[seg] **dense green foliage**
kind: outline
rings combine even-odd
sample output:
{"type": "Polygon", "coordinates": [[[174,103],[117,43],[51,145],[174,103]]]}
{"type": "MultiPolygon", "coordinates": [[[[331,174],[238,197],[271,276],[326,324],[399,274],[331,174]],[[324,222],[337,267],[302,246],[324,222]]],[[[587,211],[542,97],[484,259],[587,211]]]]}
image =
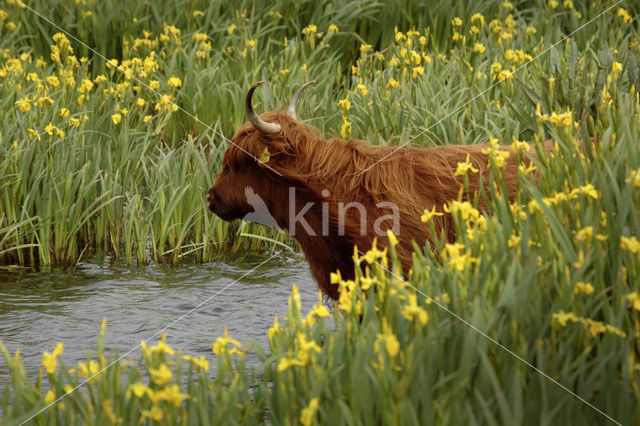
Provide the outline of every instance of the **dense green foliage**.
{"type": "MultiPolygon", "coordinates": [[[[480,216],[472,203],[452,203],[459,233],[456,244],[438,243],[433,252],[417,247],[414,264],[406,283],[392,261],[391,273],[380,265],[387,257],[375,250],[355,256],[362,269],[355,283],[333,279],[344,291],[333,315],[319,305],[302,318],[295,288],[286,320],[269,330],[270,348],[257,348],[264,366],[257,372],[245,368],[242,345],[223,335],[214,345],[217,367],[213,375],[206,359],[185,359],[163,343],[145,349],[138,364],[116,363],[33,419],[38,424],[161,422],[166,423],[320,423],[486,424],[634,422],[640,415],[640,158],[639,39],[637,6],[627,1],[600,15],[616,2],[502,1],[419,2],[367,1],[355,3],[291,2],[202,5],[190,2],[35,2],[33,7],[121,66],[119,70],[69,37],[54,36],[59,30],[10,0],[0,8],[0,109],[6,118],[0,125],[0,257],[15,263],[74,261],[89,249],[104,248],[135,262],[179,260],[190,253],[205,261],[225,251],[272,246],[267,240],[286,241],[286,236],[254,225],[227,225],[206,212],[202,196],[215,177],[228,137],[245,120],[242,101],[251,82],[264,78],[270,83],[257,110],[280,108],[301,83],[315,78],[319,83],[306,93],[298,115],[326,133],[397,145],[468,144],[491,140],[514,145],[519,157],[526,156],[519,141],[554,141],[557,149],[536,162],[538,179],[523,165],[520,171],[521,189],[514,204],[500,196],[502,159],[491,152],[492,187],[491,216],[480,216]],[[325,327],[325,316],[333,317],[334,330],[325,327]],[[577,34],[552,47],[575,29],[577,34]]],[[[109,363],[100,344],[97,355],[71,372],[53,362],[62,348],[43,357],[46,372],[33,381],[25,376],[19,357],[3,352],[12,377],[0,400],[4,416],[11,422],[26,419],[109,363]]]]}

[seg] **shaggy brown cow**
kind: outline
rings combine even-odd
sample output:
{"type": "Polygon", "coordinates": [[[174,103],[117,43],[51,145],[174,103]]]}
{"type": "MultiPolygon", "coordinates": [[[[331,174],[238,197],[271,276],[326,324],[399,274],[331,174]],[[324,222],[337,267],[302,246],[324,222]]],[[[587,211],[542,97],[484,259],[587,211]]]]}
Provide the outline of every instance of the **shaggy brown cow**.
{"type": "MultiPolygon", "coordinates": [[[[298,96],[311,82],[304,85],[296,92],[289,105],[287,113],[267,112],[260,117],[254,112],[251,101],[253,93],[260,82],[253,85],[246,96],[246,110],[249,120],[236,133],[223,158],[223,170],[206,195],[210,210],[225,220],[243,218],[286,229],[297,239],[305,254],[314,277],[323,293],[336,300],[339,296],[337,286],[329,283],[329,273],[340,270],[344,278],[352,277],[354,270],[352,257],[355,244],[361,252],[370,249],[375,236],[381,248],[387,246],[386,230],[391,228],[399,239],[397,251],[404,270],[409,271],[412,259],[412,240],[421,245],[434,242],[428,226],[420,221],[425,209],[442,211],[445,204],[458,198],[463,179],[454,174],[459,163],[467,159],[479,172],[469,174],[469,193],[474,194],[488,182],[488,155],[481,153],[488,145],[444,146],[433,148],[402,148],[387,157],[393,147],[373,146],[362,140],[321,139],[318,130],[297,120],[295,106],[298,96]]],[[[517,180],[515,156],[510,154],[504,170],[506,186],[511,198],[515,192],[517,180]]],[[[450,242],[456,238],[451,215],[446,215],[433,218],[437,234],[444,232],[450,242]]],[[[486,204],[480,202],[480,210],[486,210],[486,204]]]]}

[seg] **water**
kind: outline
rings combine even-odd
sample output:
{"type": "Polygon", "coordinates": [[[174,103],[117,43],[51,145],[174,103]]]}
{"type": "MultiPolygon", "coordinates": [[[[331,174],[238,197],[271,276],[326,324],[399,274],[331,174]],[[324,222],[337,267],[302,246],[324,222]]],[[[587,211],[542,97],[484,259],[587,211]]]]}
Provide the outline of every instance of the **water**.
{"type": "MultiPolygon", "coordinates": [[[[61,357],[68,368],[86,359],[89,351],[95,352],[102,319],[107,318],[106,351],[117,349],[121,355],[136,347],[142,339],[154,344],[160,337],[159,331],[167,327],[168,344],[186,354],[206,357],[213,361],[212,344],[227,328],[230,336],[245,344],[252,340],[267,348],[267,331],[277,313],[281,321],[285,317],[292,283],[300,288],[302,308],[305,314],[317,300],[317,285],[312,279],[307,264],[301,255],[278,254],[263,265],[251,271],[270,256],[255,254],[207,264],[171,266],[155,265],[134,269],[121,262],[111,263],[108,258],[94,258],[75,267],[55,267],[42,271],[0,269],[0,338],[12,354],[19,348],[28,374],[32,378],[40,367],[43,350],[51,352],[58,342],[64,342],[64,352],[61,357]]],[[[0,384],[6,382],[8,371],[5,361],[0,358],[0,384]]],[[[257,365],[257,356],[249,350],[247,363],[257,365]]],[[[141,351],[137,349],[126,358],[138,359],[141,351]]]]}

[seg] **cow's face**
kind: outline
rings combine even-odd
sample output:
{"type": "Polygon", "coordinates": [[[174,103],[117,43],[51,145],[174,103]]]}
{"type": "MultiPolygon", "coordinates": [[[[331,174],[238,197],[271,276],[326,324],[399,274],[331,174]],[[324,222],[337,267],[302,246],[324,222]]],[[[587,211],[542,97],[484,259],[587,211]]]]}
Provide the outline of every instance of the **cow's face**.
{"type": "Polygon", "coordinates": [[[282,127],[283,121],[290,123],[296,120],[295,109],[296,102],[301,92],[313,82],[307,83],[299,88],[291,100],[286,114],[275,112],[267,112],[260,117],[254,112],[251,102],[253,92],[263,82],[258,82],[250,88],[245,101],[245,108],[249,121],[240,128],[234,137],[223,158],[223,168],[215,183],[207,192],[206,198],[210,210],[224,220],[244,218],[249,214],[254,220],[258,210],[265,212],[273,207],[280,208],[286,198],[282,190],[285,186],[282,181],[283,174],[275,170],[276,165],[274,161],[281,162],[295,157],[288,142],[282,127]]]}
{"type": "Polygon", "coordinates": [[[269,175],[269,170],[259,163],[259,159],[251,152],[257,148],[248,145],[247,141],[258,133],[254,131],[249,133],[239,132],[225,153],[223,159],[223,167],[214,184],[208,191],[206,197],[209,209],[225,221],[242,218],[255,210],[253,199],[257,196],[266,202],[270,197],[270,185],[273,185],[273,177],[269,175]]]}

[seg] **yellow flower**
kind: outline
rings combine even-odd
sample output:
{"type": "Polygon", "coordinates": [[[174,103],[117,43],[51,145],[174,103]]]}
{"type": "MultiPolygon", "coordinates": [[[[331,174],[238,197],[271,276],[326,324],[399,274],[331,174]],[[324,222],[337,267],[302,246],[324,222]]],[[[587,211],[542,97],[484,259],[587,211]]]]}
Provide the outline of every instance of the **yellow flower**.
{"type": "Polygon", "coordinates": [[[387,230],[387,234],[389,241],[392,246],[396,246],[399,242],[392,230],[387,230]]]}
{"type": "Polygon", "coordinates": [[[100,371],[100,367],[99,364],[94,361],[91,360],[88,364],[81,362],[78,363],[79,372],[78,375],[80,376],[84,376],[88,378],[90,378],[96,375],[100,371]]]}
{"type": "Polygon", "coordinates": [[[175,407],[180,407],[184,399],[188,398],[188,395],[181,393],[178,384],[174,384],[167,387],[159,392],[159,397],[165,401],[166,401],[175,407]]]}
{"type": "Polygon", "coordinates": [[[632,292],[626,296],[626,299],[632,304],[632,308],[635,310],[640,311],[640,294],[637,292],[632,292]]]}
{"type": "Polygon", "coordinates": [[[514,235],[511,235],[508,241],[508,247],[512,248],[518,245],[522,238],[522,236],[513,234],[514,235]]]}
{"type": "Polygon", "coordinates": [[[554,0],[550,0],[548,4],[550,8],[555,9],[558,5],[558,1],[554,0]]]}
{"type": "Polygon", "coordinates": [[[376,335],[375,350],[377,354],[379,351],[379,346],[382,344],[388,355],[392,358],[396,356],[399,352],[399,343],[396,337],[393,333],[391,329],[388,325],[385,317],[383,317],[383,321],[382,326],[383,332],[376,335]]]}
{"type": "Polygon", "coordinates": [[[617,16],[621,18],[624,22],[625,23],[629,23],[633,20],[632,19],[628,12],[623,8],[619,8],[617,14],[617,16]]]}
{"type": "Polygon", "coordinates": [[[582,294],[589,295],[594,293],[594,288],[592,284],[590,283],[577,282],[575,285],[574,290],[574,294],[578,295],[582,294]]]}
{"type": "Polygon", "coordinates": [[[164,386],[170,382],[172,378],[172,372],[163,362],[158,369],[154,369],[150,368],[149,372],[151,379],[156,385],[160,386],[164,386]]]}
{"type": "Polygon", "coordinates": [[[455,17],[454,19],[453,17],[452,23],[451,21],[452,26],[456,27],[461,26],[463,22],[462,22],[461,18],[457,17],[455,17]]]}
{"type": "Polygon", "coordinates": [[[56,88],[59,86],[60,82],[60,81],[57,76],[52,75],[47,77],[46,78],[47,83],[54,88],[56,88]]]}
{"type": "Polygon", "coordinates": [[[480,216],[480,212],[468,201],[459,201],[455,200],[444,206],[444,211],[449,213],[449,212],[453,215],[457,215],[461,218],[466,221],[473,220],[477,220],[480,216]]]}
{"type": "Polygon", "coordinates": [[[303,409],[301,413],[300,422],[305,426],[309,426],[312,422],[315,414],[318,409],[319,405],[319,398],[316,397],[312,399],[307,407],[303,409]]]}
{"type": "Polygon", "coordinates": [[[172,76],[168,81],[168,85],[171,87],[176,88],[181,87],[182,83],[181,79],[173,75],[172,76]]]}
{"type": "Polygon", "coordinates": [[[145,103],[146,103],[145,99],[141,98],[138,98],[136,102],[136,104],[140,107],[144,107],[145,103]]]}
{"type": "Polygon", "coordinates": [[[594,199],[599,199],[600,195],[599,193],[592,184],[587,184],[583,186],[572,190],[572,191],[570,195],[573,196],[576,192],[586,196],[588,196],[594,199]]]}
{"type": "Polygon", "coordinates": [[[84,78],[78,90],[79,92],[84,93],[88,92],[93,89],[94,84],[90,79],[84,78]]]}
{"type": "Polygon", "coordinates": [[[365,260],[370,264],[377,260],[382,260],[385,264],[387,260],[387,249],[381,250],[377,249],[377,238],[374,238],[371,249],[366,252],[364,256],[364,260],[365,260]]]}
{"type": "Polygon", "coordinates": [[[181,358],[183,359],[191,362],[192,366],[198,370],[210,371],[209,370],[209,362],[204,356],[200,356],[200,358],[191,357],[191,356],[186,355],[181,358]]]}
{"type": "Polygon", "coordinates": [[[54,131],[58,130],[57,129],[57,127],[50,122],[46,127],[45,125],[45,132],[49,134],[51,136],[53,136],[54,131]]]}
{"type": "Polygon", "coordinates": [[[445,250],[443,254],[447,261],[450,270],[456,270],[462,272],[474,263],[478,261],[478,259],[471,257],[469,252],[461,254],[461,250],[465,248],[464,244],[459,243],[455,243],[451,244],[447,243],[445,246],[445,250]]]}
{"type": "Polygon", "coordinates": [[[338,33],[339,31],[338,25],[332,24],[328,26],[328,33],[338,33]]]}
{"type": "Polygon", "coordinates": [[[463,44],[464,43],[466,42],[466,36],[464,36],[456,31],[455,30],[452,36],[452,40],[455,41],[461,40],[463,44]]]}
{"type": "Polygon", "coordinates": [[[304,28],[303,28],[301,32],[302,34],[308,36],[306,37],[311,37],[315,34],[317,33],[317,26],[312,24],[311,24],[304,28]]]}
{"type": "Polygon", "coordinates": [[[118,67],[118,63],[119,63],[117,59],[111,59],[106,62],[107,69],[108,68],[110,69],[118,67]]]}
{"type": "Polygon", "coordinates": [[[513,76],[513,72],[506,70],[504,70],[497,74],[496,78],[499,82],[508,78],[512,78],[513,76]]]}
{"type": "Polygon", "coordinates": [[[400,83],[393,78],[390,78],[387,83],[387,87],[394,88],[395,88],[399,87],[400,83]]]}
{"type": "Polygon", "coordinates": [[[292,285],[292,298],[289,299],[289,303],[291,306],[291,302],[293,302],[295,309],[299,310],[301,305],[301,301],[299,291],[299,289],[297,285],[292,285]]]}
{"type": "Polygon", "coordinates": [[[156,80],[151,80],[149,83],[149,87],[154,90],[159,88],[160,86],[160,82],[156,80]]]}
{"type": "Polygon", "coordinates": [[[30,111],[31,109],[31,104],[32,100],[27,97],[14,102],[16,106],[17,104],[21,112],[25,113],[30,111]]]}
{"type": "Polygon", "coordinates": [[[459,162],[457,166],[457,168],[454,174],[456,176],[465,176],[470,170],[472,173],[476,173],[479,171],[478,169],[473,167],[472,163],[468,160],[470,160],[470,156],[471,155],[467,154],[465,162],[459,162]]]}
{"type": "Polygon", "coordinates": [[[415,79],[420,75],[423,75],[424,73],[424,67],[422,66],[417,66],[412,69],[412,78],[415,79]]]}
{"type": "Polygon", "coordinates": [[[417,296],[414,294],[408,294],[408,300],[409,304],[404,307],[401,313],[408,321],[413,321],[417,317],[421,325],[425,325],[428,320],[428,315],[425,309],[417,305],[417,296]]]}
{"type": "Polygon", "coordinates": [[[149,418],[157,422],[160,422],[163,418],[164,414],[162,410],[156,405],[154,405],[148,410],[142,410],[141,413],[143,419],[145,418],[149,418]]]}
{"type": "Polygon", "coordinates": [[[484,25],[484,17],[483,15],[479,13],[475,13],[471,18],[471,22],[474,23],[478,22],[480,26],[484,25]]]}
{"type": "Polygon", "coordinates": [[[247,40],[246,45],[247,47],[254,48],[257,46],[257,39],[250,39],[252,40],[247,40]]]}
{"type": "Polygon", "coordinates": [[[362,44],[359,49],[362,55],[373,50],[372,47],[372,45],[368,44],[362,44]]]}
{"type": "Polygon", "coordinates": [[[70,112],[68,108],[62,108],[59,113],[59,116],[64,119],[65,119],[69,116],[70,112]]]}
{"type": "Polygon", "coordinates": [[[431,221],[433,217],[439,216],[443,216],[443,213],[439,212],[436,212],[436,206],[434,205],[432,209],[430,211],[426,209],[425,209],[423,214],[421,217],[421,221],[425,223],[431,221]]]}
{"type": "Polygon", "coordinates": [[[192,39],[195,41],[199,42],[203,42],[207,40],[208,39],[208,35],[205,33],[196,33],[192,35],[192,39]]]}
{"type": "Polygon", "coordinates": [[[277,369],[278,372],[281,372],[287,369],[292,366],[304,366],[305,362],[300,360],[296,358],[291,358],[283,357],[278,364],[277,369]]]}
{"type": "Polygon", "coordinates": [[[631,170],[629,177],[624,181],[629,184],[633,182],[633,186],[636,187],[640,187],[640,169],[632,171],[631,170]]]}
{"type": "Polygon", "coordinates": [[[348,138],[351,134],[352,130],[352,123],[348,120],[346,116],[343,116],[343,124],[342,124],[340,132],[343,139],[344,139],[348,138]]]}
{"type": "Polygon", "coordinates": [[[311,340],[307,341],[306,336],[300,331],[297,336],[297,345],[299,349],[297,355],[299,360],[305,365],[308,361],[310,357],[309,355],[310,351],[321,353],[321,348],[317,345],[315,341],[311,340]]]}
{"type": "Polygon", "coordinates": [[[136,383],[129,386],[129,390],[137,397],[140,398],[144,396],[148,388],[147,387],[144,383],[140,382],[136,382],[136,383]]]}
{"type": "Polygon", "coordinates": [[[563,327],[566,326],[566,325],[568,321],[577,322],[578,318],[575,314],[571,313],[565,313],[564,311],[560,311],[560,312],[552,314],[552,324],[556,323],[563,327]]]}
{"type": "Polygon", "coordinates": [[[166,340],[167,336],[164,332],[160,340],[157,345],[150,347],[149,350],[152,353],[157,352],[161,354],[166,353],[170,355],[174,355],[176,353],[175,352],[171,347],[166,344],[166,340]]]}
{"type": "Polygon", "coordinates": [[[220,355],[228,350],[228,345],[231,344],[237,347],[243,347],[237,340],[230,338],[228,334],[228,330],[225,326],[224,333],[223,337],[218,337],[212,348],[213,354],[220,355]]]}
{"type": "Polygon", "coordinates": [[[577,232],[575,236],[577,241],[583,242],[586,241],[590,240],[593,236],[593,227],[591,226],[587,226],[577,232]]]}
{"type": "Polygon", "coordinates": [[[268,329],[268,337],[270,341],[280,330],[280,327],[278,322],[278,318],[277,314],[274,318],[274,323],[272,327],[268,329]]]}
{"type": "Polygon", "coordinates": [[[485,47],[482,43],[476,42],[474,46],[473,51],[481,54],[485,52],[486,48],[485,47]]]}
{"type": "Polygon", "coordinates": [[[121,122],[122,118],[122,115],[119,113],[115,113],[117,114],[113,114],[111,117],[114,124],[117,125],[121,122]]]}
{"type": "Polygon", "coordinates": [[[523,150],[527,152],[531,151],[530,150],[530,146],[529,143],[523,141],[519,141],[513,137],[513,142],[511,146],[513,151],[515,152],[519,152],[523,150]]]}
{"type": "Polygon", "coordinates": [[[640,253],[640,243],[635,236],[627,237],[622,236],[621,238],[620,236],[620,245],[623,250],[626,250],[631,252],[632,253],[640,253]]]}
{"type": "Polygon", "coordinates": [[[345,111],[349,110],[351,105],[350,101],[349,100],[349,93],[347,93],[346,97],[338,102],[337,105],[345,111]]]}
{"type": "Polygon", "coordinates": [[[619,74],[622,70],[622,65],[620,62],[614,61],[612,65],[612,71],[614,78],[614,79],[618,77],[619,74]]]}
{"type": "Polygon", "coordinates": [[[366,96],[368,92],[368,91],[367,87],[363,84],[362,85],[361,83],[356,86],[356,91],[360,91],[360,92],[362,96],[366,96]]]}
{"type": "Polygon", "coordinates": [[[492,160],[494,161],[496,166],[500,168],[504,165],[506,159],[510,157],[510,152],[500,148],[498,139],[491,136],[489,136],[489,148],[486,148],[481,151],[484,154],[490,156],[489,164],[490,166],[492,160]]]}
{"type": "Polygon", "coordinates": [[[55,393],[51,388],[47,393],[45,397],[45,403],[48,405],[52,404],[55,400],[55,393]]]}
{"type": "Polygon", "coordinates": [[[236,29],[236,25],[234,24],[232,24],[227,28],[227,32],[229,35],[233,35],[234,30],[236,29]]]}
{"type": "Polygon", "coordinates": [[[528,35],[532,35],[537,33],[536,27],[530,26],[526,28],[526,34],[528,35]]]}
{"type": "Polygon", "coordinates": [[[195,10],[192,12],[192,16],[193,18],[197,18],[203,16],[204,16],[204,12],[200,10],[195,10]]]}
{"type": "Polygon", "coordinates": [[[57,358],[63,351],[64,343],[58,343],[52,353],[50,353],[47,351],[44,352],[42,360],[42,363],[46,370],[48,374],[53,374],[57,366],[57,358]]]}

